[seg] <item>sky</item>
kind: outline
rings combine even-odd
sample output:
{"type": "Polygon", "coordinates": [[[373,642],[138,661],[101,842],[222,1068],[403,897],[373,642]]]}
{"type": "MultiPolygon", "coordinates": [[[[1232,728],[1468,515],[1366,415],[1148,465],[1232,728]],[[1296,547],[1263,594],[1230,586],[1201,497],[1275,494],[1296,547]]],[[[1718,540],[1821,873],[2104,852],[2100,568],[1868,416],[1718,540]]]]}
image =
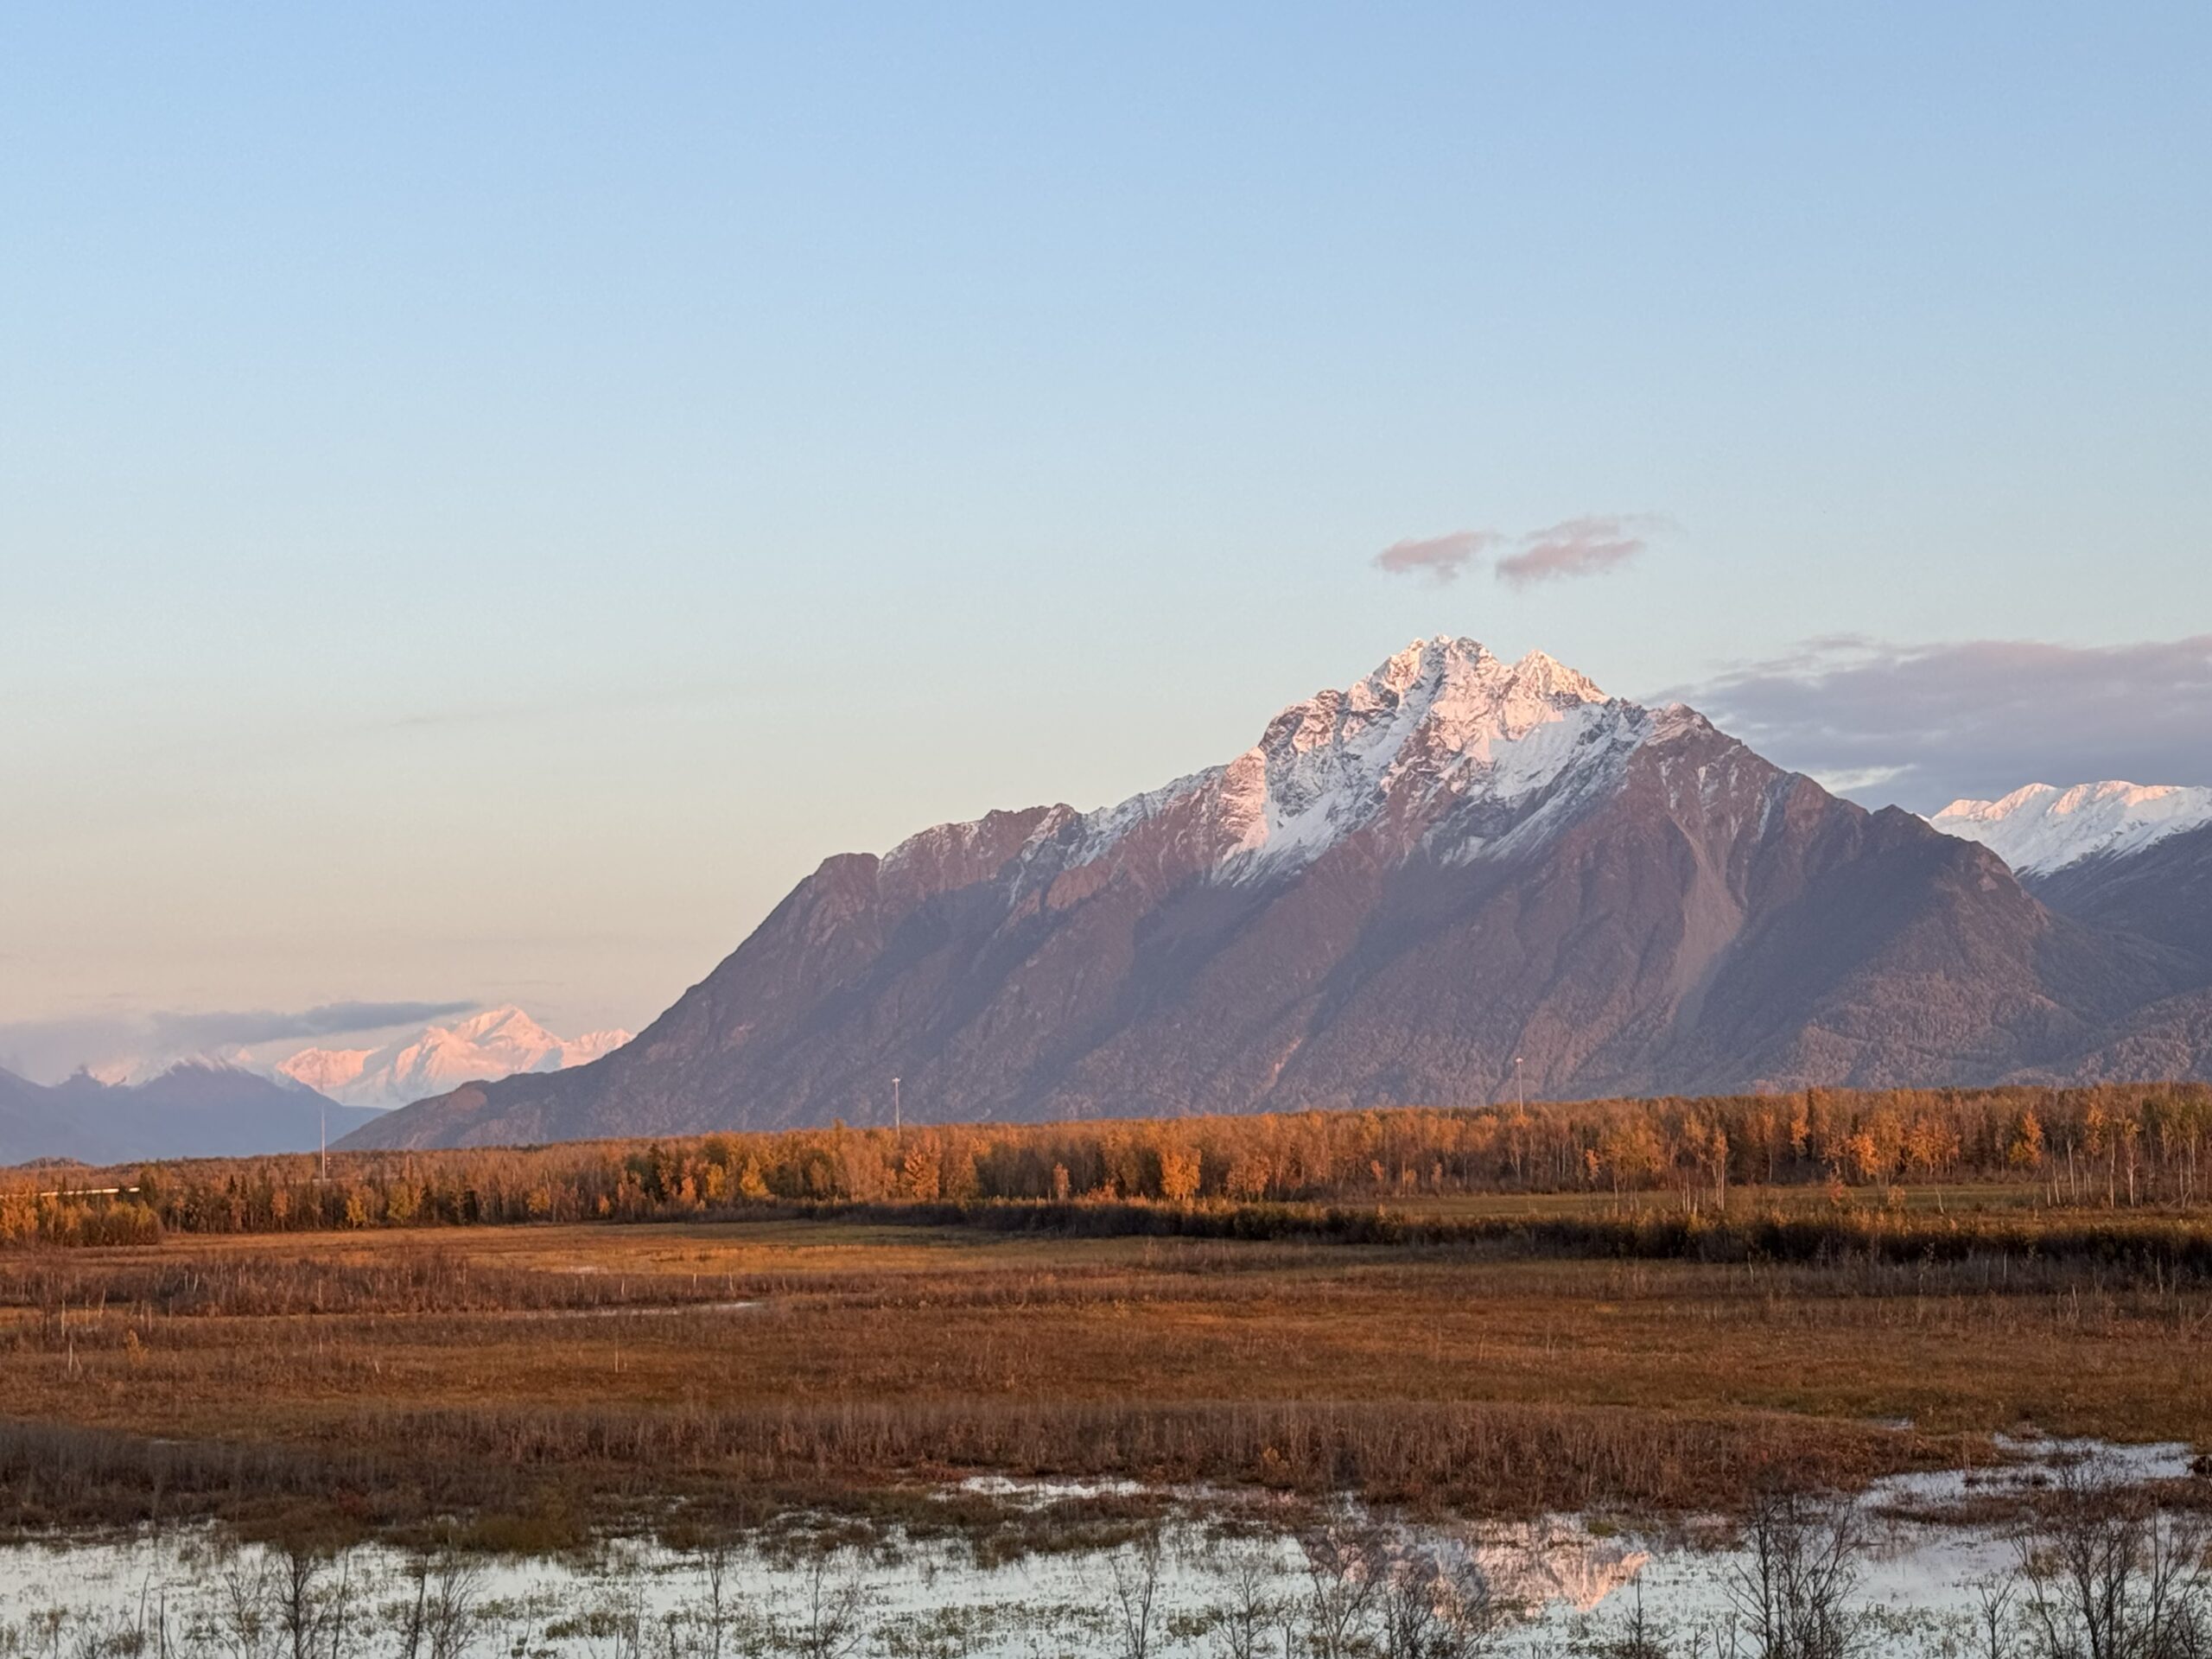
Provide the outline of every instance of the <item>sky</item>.
{"type": "Polygon", "coordinates": [[[2175,6],[0,6],[0,1065],[120,1029],[277,1030],[514,1000],[557,1031],[644,1023],[715,964],[819,858],[1001,805],[1106,803],[1241,751],[1281,704],[1360,676],[1416,634],[1469,633],[1510,658],[1540,646],[1624,695],[1688,697],[1778,761],[1919,810],[2035,780],[2212,781],[2212,9],[2175,6]]]}

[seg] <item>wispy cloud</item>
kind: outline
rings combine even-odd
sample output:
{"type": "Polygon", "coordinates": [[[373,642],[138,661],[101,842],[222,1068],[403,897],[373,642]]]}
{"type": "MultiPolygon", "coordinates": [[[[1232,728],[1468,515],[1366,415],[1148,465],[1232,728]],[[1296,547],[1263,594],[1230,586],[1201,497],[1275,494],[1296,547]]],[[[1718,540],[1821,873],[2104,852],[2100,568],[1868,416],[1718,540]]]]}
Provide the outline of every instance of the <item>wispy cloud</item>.
{"type": "Polygon", "coordinates": [[[1548,581],[1604,574],[1626,563],[1646,550],[1650,537],[1673,528],[1670,522],[1656,515],[1589,515],[1567,520],[1522,537],[1518,550],[1497,562],[1495,572],[1500,580],[1516,587],[1548,581]]]}
{"type": "Polygon", "coordinates": [[[1662,696],[1688,702],[1770,758],[1865,798],[1931,810],[1959,797],[1993,798],[2031,781],[2063,785],[2119,778],[2145,784],[2212,784],[2212,636],[2091,647],[2023,640],[1978,640],[1909,645],[1849,634],[1811,639],[1776,658],[1737,664],[1701,683],[1674,688],[1662,696]]]}
{"type": "Polygon", "coordinates": [[[40,1081],[52,1081],[81,1066],[144,1065],[192,1055],[287,1041],[310,1042],[322,1039],[378,1032],[467,1014],[479,1006],[475,1001],[349,1001],[320,1005],[302,1010],[155,1011],[0,1024],[0,1067],[40,1081]]]}
{"type": "Polygon", "coordinates": [[[1516,536],[1491,529],[1462,530],[1435,537],[1400,540],[1376,555],[1371,562],[1377,569],[1394,575],[1424,575],[1438,584],[1447,582],[1507,547],[1515,550],[1495,558],[1491,567],[1496,578],[1516,588],[1560,578],[1599,575],[1623,565],[1644,550],[1652,537],[1674,529],[1672,521],[1656,514],[1586,515],[1516,536]]]}
{"type": "Polygon", "coordinates": [[[1485,529],[1458,531],[1433,537],[1402,539],[1376,555],[1372,562],[1376,568],[1391,575],[1425,574],[1439,583],[1453,580],[1466,568],[1508,539],[1499,532],[1485,529]]]}

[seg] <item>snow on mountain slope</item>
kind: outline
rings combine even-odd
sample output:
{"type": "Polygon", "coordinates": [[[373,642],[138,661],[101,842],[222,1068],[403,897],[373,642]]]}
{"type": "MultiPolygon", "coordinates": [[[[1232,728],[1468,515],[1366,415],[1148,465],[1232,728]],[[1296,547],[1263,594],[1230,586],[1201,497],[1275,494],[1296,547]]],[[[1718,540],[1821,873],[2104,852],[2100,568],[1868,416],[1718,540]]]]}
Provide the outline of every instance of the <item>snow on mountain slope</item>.
{"type": "MultiPolygon", "coordinates": [[[[1028,835],[1033,866],[1047,877],[1103,861],[1147,837],[1160,838],[1177,863],[1201,866],[1214,883],[1236,884],[1294,873],[1351,836],[1373,830],[1389,836],[1400,854],[1420,843],[1449,861],[1466,861],[1523,842],[1618,784],[1630,755],[1688,712],[1649,709],[1605,695],[1586,677],[1538,651],[1509,664],[1471,639],[1417,639],[1348,690],[1327,690],[1280,711],[1255,747],[1230,761],[1091,813],[1050,809],[1028,835]]],[[[885,856],[887,873],[959,858],[981,826],[948,823],[918,833],[885,856]]]]}
{"type": "MultiPolygon", "coordinates": [[[[1611,749],[1618,759],[1641,741],[1649,723],[1643,710],[1607,698],[1589,679],[1537,652],[1508,665],[1471,639],[1418,640],[1346,691],[1325,691],[1281,713],[1256,747],[1224,771],[1236,785],[1246,829],[1235,851],[1249,856],[1237,873],[1305,863],[1347,835],[1398,812],[1431,826],[1442,810],[1485,804],[1511,807],[1529,805],[1568,772],[1611,749]]],[[[1459,850],[1478,853],[1487,838],[1478,836],[1459,850]]]]}
{"type": "Polygon", "coordinates": [[[2212,823],[2212,788],[2139,785],[2121,781],[2106,781],[2061,789],[2044,784],[2032,784],[1995,801],[1961,799],[1952,803],[1929,820],[1936,829],[1987,846],[2021,875],[2044,876],[2093,859],[2130,856],[2170,837],[2212,823]]]}
{"type": "Polygon", "coordinates": [[[630,1033],[610,1029],[567,1039],[549,1033],[518,1007],[508,1005],[484,1011],[451,1027],[435,1027],[376,1049],[308,1049],[283,1060],[276,1069],[283,1076],[347,1105],[388,1107],[448,1090],[466,1082],[489,1080],[522,1073],[556,1071],[594,1061],[629,1040],[630,1033]]]}
{"type": "MultiPolygon", "coordinates": [[[[257,1062],[249,1048],[235,1046],[182,1052],[169,1051],[78,1067],[79,1073],[109,1086],[135,1088],[157,1080],[182,1067],[207,1070],[232,1070],[264,1077],[274,1077],[270,1067],[257,1062]]],[[[298,1082],[302,1080],[276,1077],[278,1082],[298,1082]]]]}

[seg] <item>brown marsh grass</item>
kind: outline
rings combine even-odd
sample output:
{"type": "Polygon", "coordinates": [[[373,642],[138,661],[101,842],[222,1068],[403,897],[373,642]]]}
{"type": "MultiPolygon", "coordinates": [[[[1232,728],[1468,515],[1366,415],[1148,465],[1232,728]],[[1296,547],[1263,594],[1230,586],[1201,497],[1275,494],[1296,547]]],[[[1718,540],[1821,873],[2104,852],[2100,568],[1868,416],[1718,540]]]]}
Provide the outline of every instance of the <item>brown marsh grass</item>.
{"type": "Polygon", "coordinates": [[[2212,1294],[2194,1276],[2033,1253],[1777,1261],[1547,1255],[1513,1241],[1353,1243],[1324,1238],[1122,1236],[890,1224],[880,1217],[171,1239],[145,1249],[25,1249],[0,1258],[0,1503],[18,1528],[219,1515],[279,1527],[310,1514],[361,1532],[401,1532],[453,1515],[510,1535],[558,1538],[665,1513],[671,1500],[753,1521],[798,1504],[954,1514],[919,1496],[969,1473],[1211,1483],[1311,1496],[1338,1491],[1461,1512],[1738,1508],[1779,1471],[1847,1486],[1892,1470],[1993,1457],[1989,1434],[2031,1425],[2054,1433],[2212,1440],[2212,1294]]]}

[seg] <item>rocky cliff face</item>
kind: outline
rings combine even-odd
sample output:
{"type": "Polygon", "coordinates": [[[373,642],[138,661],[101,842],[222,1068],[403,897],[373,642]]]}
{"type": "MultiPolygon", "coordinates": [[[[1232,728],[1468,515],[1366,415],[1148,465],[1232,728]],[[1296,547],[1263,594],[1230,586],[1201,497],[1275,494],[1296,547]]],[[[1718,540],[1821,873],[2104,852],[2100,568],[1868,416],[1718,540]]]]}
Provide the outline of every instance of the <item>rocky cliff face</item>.
{"type": "Polygon", "coordinates": [[[577,1071],[473,1087],[411,1106],[360,1131],[353,1145],[434,1145],[880,1119],[896,1075],[915,1114],[944,1120],[1489,1102],[1521,1077],[1532,1096],[1980,1081],[2057,1063],[2132,1011],[2190,984],[2182,958],[2154,944],[2052,915],[1996,855],[1897,810],[1872,814],[1767,762],[1684,707],[1652,709],[1613,697],[1541,653],[1507,664],[1467,639],[1419,640],[1362,681],[1283,709],[1254,747],[1225,764],[1093,814],[1045,806],[925,830],[884,855],[830,858],[734,954],[627,1047],[577,1071]]]}

